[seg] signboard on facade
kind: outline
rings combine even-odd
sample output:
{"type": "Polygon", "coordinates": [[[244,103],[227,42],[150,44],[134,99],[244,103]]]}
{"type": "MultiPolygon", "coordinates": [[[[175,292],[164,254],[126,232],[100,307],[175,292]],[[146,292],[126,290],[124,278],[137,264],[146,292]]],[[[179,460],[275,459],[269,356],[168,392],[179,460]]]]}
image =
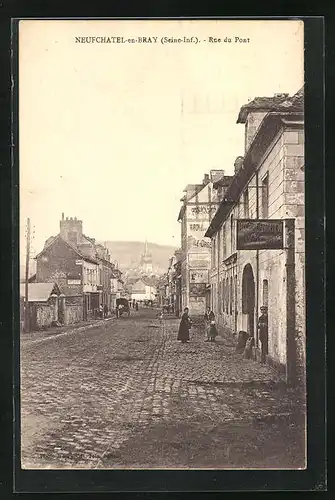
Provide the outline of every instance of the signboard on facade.
{"type": "Polygon", "coordinates": [[[283,249],[284,244],[283,241],[283,220],[279,219],[241,219],[236,221],[237,223],[237,250],[251,250],[274,249],[283,249]]]}
{"type": "Polygon", "coordinates": [[[199,270],[193,269],[195,270],[190,270],[189,275],[189,279],[190,283],[208,283],[209,279],[209,275],[208,270],[199,270]]]}
{"type": "Polygon", "coordinates": [[[189,267],[197,269],[208,269],[210,265],[210,255],[198,253],[189,253],[188,257],[188,261],[189,267]]]}
{"type": "Polygon", "coordinates": [[[206,295],[206,283],[190,283],[189,288],[189,296],[192,297],[205,297],[206,295]]]}
{"type": "Polygon", "coordinates": [[[68,279],[67,282],[68,285],[79,285],[81,284],[81,280],[79,279],[68,279]]]}

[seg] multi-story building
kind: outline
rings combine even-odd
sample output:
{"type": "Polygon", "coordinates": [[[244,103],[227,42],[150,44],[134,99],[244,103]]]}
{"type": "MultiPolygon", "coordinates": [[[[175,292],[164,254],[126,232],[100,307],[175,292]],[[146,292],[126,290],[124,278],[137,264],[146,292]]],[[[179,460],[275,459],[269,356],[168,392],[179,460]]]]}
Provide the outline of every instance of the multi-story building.
{"type": "Polygon", "coordinates": [[[210,175],[205,174],[202,184],[188,184],[184,190],[185,194],[181,200],[183,204],[179,213],[178,220],[181,224],[181,259],[180,268],[181,280],[180,284],[181,294],[181,309],[188,307],[191,315],[201,315],[205,312],[207,300],[207,286],[209,282],[209,274],[211,254],[211,244],[204,236],[210,222],[218,207],[220,201],[230,181],[230,176],[225,176],[223,170],[211,170],[210,175]]]}
{"type": "Polygon", "coordinates": [[[116,300],[124,296],[125,289],[124,288],[124,283],[122,279],[122,272],[116,267],[115,266],[112,272],[110,281],[111,297],[111,310],[115,310],[116,306],[116,300]]]}
{"type": "Polygon", "coordinates": [[[67,304],[76,306],[78,310],[72,315],[78,319],[86,319],[95,316],[100,306],[106,304],[110,307],[110,278],[113,267],[108,251],[102,245],[96,245],[95,240],[84,235],[82,228],[82,221],[75,218],[66,218],[62,215],[59,235],[51,237],[47,240],[43,249],[36,257],[36,282],[56,282],[67,299],[67,304]],[[81,314],[78,313],[81,307],[81,314]]]}
{"type": "Polygon", "coordinates": [[[211,305],[216,315],[219,325],[232,332],[247,331],[254,339],[254,354],[258,359],[261,345],[256,323],[262,306],[268,307],[268,362],[286,371],[288,379],[304,378],[305,356],[305,282],[304,265],[305,259],[304,236],[304,141],[303,88],[292,97],[282,94],[269,98],[256,98],[241,108],[237,122],[245,125],[245,153],[243,162],[237,162],[235,173],[222,201],[210,224],[205,236],[211,238],[212,252],[210,277],[211,295],[211,305]]]}

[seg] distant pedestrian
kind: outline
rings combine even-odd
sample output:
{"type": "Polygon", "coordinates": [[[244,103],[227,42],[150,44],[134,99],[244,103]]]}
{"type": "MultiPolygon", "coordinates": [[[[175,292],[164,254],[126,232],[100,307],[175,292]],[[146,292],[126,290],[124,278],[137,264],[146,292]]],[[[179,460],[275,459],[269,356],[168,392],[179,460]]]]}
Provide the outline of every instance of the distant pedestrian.
{"type": "Polygon", "coordinates": [[[189,309],[186,307],[184,310],[180,323],[179,328],[177,339],[177,340],[181,340],[182,343],[186,343],[189,339],[189,331],[191,327],[192,323],[189,316],[189,309]]]}
{"type": "Polygon", "coordinates": [[[104,318],[107,318],[108,314],[108,307],[106,303],[103,308],[104,316],[104,318]]]}
{"type": "Polygon", "coordinates": [[[213,311],[212,311],[210,307],[208,307],[206,312],[204,316],[205,326],[205,333],[206,337],[205,341],[207,342],[211,340],[211,335],[210,335],[212,324],[210,323],[214,322],[214,327],[215,325],[215,315],[213,311]]]}
{"type": "Polygon", "coordinates": [[[101,304],[99,307],[99,312],[100,318],[103,318],[103,311],[104,313],[103,307],[101,304]]]}
{"type": "Polygon", "coordinates": [[[266,358],[267,353],[268,355],[268,310],[266,306],[262,306],[260,309],[261,314],[258,320],[259,340],[260,338],[261,344],[261,362],[265,364],[266,358]]]}
{"type": "Polygon", "coordinates": [[[135,305],[136,311],[140,310],[139,309],[138,303],[137,301],[135,305]]]}

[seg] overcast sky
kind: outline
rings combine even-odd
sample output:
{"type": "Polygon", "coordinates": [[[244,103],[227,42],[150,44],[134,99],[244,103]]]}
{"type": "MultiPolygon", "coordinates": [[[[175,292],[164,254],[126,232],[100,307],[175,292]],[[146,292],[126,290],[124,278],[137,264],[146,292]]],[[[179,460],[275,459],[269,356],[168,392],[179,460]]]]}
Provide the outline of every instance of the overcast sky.
{"type": "Polygon", "coordinates": [[[189,183],[201,183],[204,174],[216,167],[231,175],[236,156],[244,154],[244,125],[235,124],[240,107],[255,96],[270,96],[279,92],[295,93],[303,84],[303,24],[296,21],[20,21],[19,91],[21,243],[22,250],[26,218],[30,217],[35,230],[33,245],[34,251],[40,251],[46,238],[58,233],[61,215],[83,219],[84,233],[99,240],[145,240],[161,244],[180,245],[180,228],[177,220],[183,188],[189,183]],[[82,44],[73,42],[76,36],[123,36],[127,37],[159,36],[158,44],[82,44]],[[160,44],[160,36],[179,37],[197,36],[201,42],[197,44],[160,44]],[[208,36],[233,39],[231,43],[208,43],[208,36]],[[251,39],[249,43],[234,43],[234,36],[251,39]]]}

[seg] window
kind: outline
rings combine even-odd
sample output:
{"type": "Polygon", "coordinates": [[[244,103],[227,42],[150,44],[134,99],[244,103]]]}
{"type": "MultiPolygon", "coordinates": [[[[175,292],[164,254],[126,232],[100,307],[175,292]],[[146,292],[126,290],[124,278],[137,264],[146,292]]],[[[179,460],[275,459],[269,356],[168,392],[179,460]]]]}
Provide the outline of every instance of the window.
{"type": "Polygon", "coordinates": [[[230,281],[230,315],[232,315],[233,311],[233,281],[231,276],[230,281]]]}
{"type": "Polygon", "coordinates": [[[262,217],[264,218],[268,218],[269,198],[269,190],[268,173],[262,180],[261,192],[262,210],[262,217]]]}
{"type": "Polygon", "coordinates": [[[244,218],[249,218],[249,203],[248,188],[244,191],[243,196],[243,200],[244,214],[244,218]]]}
{"type": "Polygon", "coordinates": [[[237,289],[238,291],[237,286],[237,275],[235,275],[234,286],[235,284],[234,297],[235,311],[235,315],[237,315],[237,289]]]}
{"type": "Polygon", "coordinates": [[[222,228],[222,258],[224,259],[226,256],[226,234],[225,227],[226,229],[225,223],[222,228]]]}
{"type": "Polygon", "coordinates": [[[225,281],[223,278],[222,285],[222,307],[221,309],[223,314],[225,311],[225,296],[226,292],[225,287],[225,281]]]}
{"type": "Polygon", "coordinates": [[[263,280],[263,301],[262,305],[267,307],[268,305],[268,280],[263,280]]]}
{"type": "Polygon", "coordinates": [[[229,281],[227,277],[226,282],[226,312],[228,315],[229,299],[229,281]]]}
{"type": "Polygon", "coordinates": [[[230,233],[231,245],[231,253],[233,253],[234,244],[233,239],[233,215],[231,215],[230,220],[230,229],[231,235],[230,233]]]}

